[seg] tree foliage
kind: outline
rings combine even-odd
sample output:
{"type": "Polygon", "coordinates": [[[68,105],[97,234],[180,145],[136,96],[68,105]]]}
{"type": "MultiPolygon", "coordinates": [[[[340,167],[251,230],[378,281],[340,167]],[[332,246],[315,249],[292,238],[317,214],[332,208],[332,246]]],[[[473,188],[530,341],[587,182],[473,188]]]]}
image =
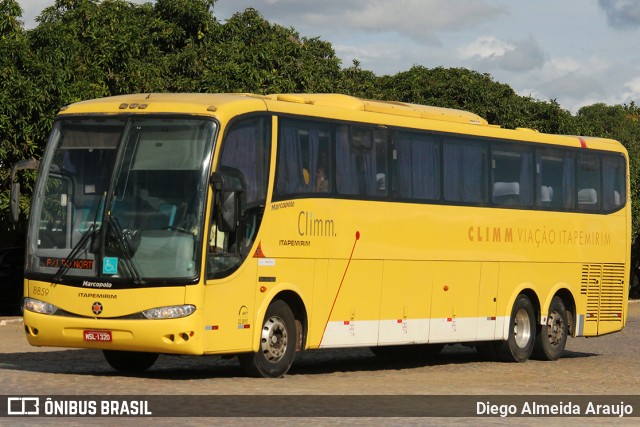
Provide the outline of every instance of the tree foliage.
{"type": "MultiPolygon", "coordinates": [[[[251,7],[235,14],[224,23],[215,18],[215,0],[157,0],[153,3],[137,4],[121,0],[56,0],[54,5],[43,10],[34,29],[25,31],[20,19],[22,12],[16,0],[0,0],[0,154],[0,234],[20,239],[24,231],[24,224],[16,228],[7,222],[8,194],[7,178],[11,164],[24,159],[41,156],[52,121],[60,107],[75,101],[118,94],[144,92],[252,92],[256,93],[337,92],[367,98],[408,102],[469,110],[505,128],[527,127],[550,133],[564,133],[611,137],[621,141],[631,153],[631,177],[634,213],[638,211],[639,175],[640,110],[635,104],[611,106],[599,104],[583,108],[574,117],[554,100],[544,101],[518,95],[510,86],[497,82],[489,75],[466,69],[416,66],[392,76],[379,76],[362,68],[357,60],[345,69],[330,43],[317,38],[303,37],[294,29],[270,23],[251,7]]],[[[34,174],[20,175],[24,192],[23,211],[27,211],[34,174]]],[[[3,244],[11,244],[11,239],[4,239],[3,244]]]]}

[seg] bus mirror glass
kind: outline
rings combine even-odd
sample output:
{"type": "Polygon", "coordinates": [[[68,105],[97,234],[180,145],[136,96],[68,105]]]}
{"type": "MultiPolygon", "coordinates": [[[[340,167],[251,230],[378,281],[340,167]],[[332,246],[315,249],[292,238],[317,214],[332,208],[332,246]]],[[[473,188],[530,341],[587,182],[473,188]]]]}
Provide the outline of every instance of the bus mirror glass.
{"type": "Polygon", "coordinates": [[[239,214],[239,206],[238,199],[242,189],[242,179],[238,176],[236,170],[231,170],[226,173],[215,172],[212,176],[210,181],[213,187],[214,195],[216,202],[217,218],[219,231],[227,233],[236,232],[239,214]]]}
{"type": "Polygon", "coordinates": [[[233,191],[221,191],[218,193],[219,201],[218,207],[219,213],[219,222],[218,226],[221,232],[228,233],[236,231],[237,217],[237,205],[236,201],[237,197],[237,193],[233,191]]]}
{"type": "Polygon", "coordinates": [[[12,223],[17,223],[19,219],[20,208],[19,204],[20,198],[20,182],[13,182],[11,188],[10,202],[11,212],[10,218],[12,223]]]}
{"type": "Polygon", "coordinates": [[[19,219],[20,183],[16,181],[16,173],[21,170],[36,169],[39,167],[39,161],[32,159],[28,159],[15,163],[12,167],[10,174],[11,187],[10,202],[10,219],[13,223],[17,223],[19,219]]]}

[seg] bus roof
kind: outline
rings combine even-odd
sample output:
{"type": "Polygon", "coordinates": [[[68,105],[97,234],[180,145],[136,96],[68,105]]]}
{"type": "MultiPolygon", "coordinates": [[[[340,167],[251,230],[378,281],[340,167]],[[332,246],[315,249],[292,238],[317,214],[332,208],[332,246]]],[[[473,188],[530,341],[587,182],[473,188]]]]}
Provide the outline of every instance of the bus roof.
{"type": "Polygon", "coordinates": [[[129,110],[133,112],[177,112],[209,114],[221,107],[236,103],[244,104],[243,108],[248,109],[256,108],[260,110],[269,109],[268,105],[274,102],[282,102],[311,105],[356,111],[363,111],[420,118],[484,125],[488,124],[486,120],[475,114],[461,110],[390,101],[380,101],[368,100],[341,94],[283,94],[261,95],[240,93],[232,94],[181,93],[172,94],[155,93],[151,94],[137,94],[108,97],[74,103],[62,109],[60,114],[99,113],[117,113],[129,110]],[[262,108],[255,104],[261,100],[262,108]]]}
{"type": "MultiPolygon", "coordinates": [[[[223,120],[249,112],[266,111],[322,117],[342,117],[358,115],[361,120],[368,121],[362,114],[375,114],[377,118],[370,118],[371,122],[378,122],[384,116],[388,117],[382,124],[401,122],[406,126],[407,120],[418,119],[433,120],[434,130],[445,131],[448,122],[453,125],[450,131],[461,132],[459,125],[473,125],[475,130],[468,130],[463,133],[510,139],[549,143],[549,135],[540,133],[532,129],[520,128],[512,130],[489,124],[486,120],[476,114],[461,110],[392,101],[369,100],[341,94],[276,94],[262,95],[247,93],[149,93],[113,96],[78,102],[64,107],[60,110],[59,115],[93,114],[116,114],[129,113],[160,114],[173,113],[215,116],[223,120]]],[[[602,138],[554,135],[554,142],[565,145],[621,151],[619,142],[602,138]]]]}

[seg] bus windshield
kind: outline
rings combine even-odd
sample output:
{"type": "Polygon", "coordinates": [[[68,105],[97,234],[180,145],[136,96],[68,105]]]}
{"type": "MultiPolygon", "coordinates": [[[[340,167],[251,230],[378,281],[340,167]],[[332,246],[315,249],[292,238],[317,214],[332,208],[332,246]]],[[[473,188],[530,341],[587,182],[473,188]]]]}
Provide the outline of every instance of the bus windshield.
{"type": "Polygon", "coordinates": [[[179,118],[128,118],[75,118],[60,120],[55,124],[43,163],[31,217],[26,273],[32,277],[70,284],[102,283],[107,287],[126,287],[131,285],[160,284],[177,280],[188,281],[197,279],[200,265],[200,251],[196,250],[202,238],[205,190],[209,173],[210,157],[216,126],[214,122],[207,120],[179,118]]]}

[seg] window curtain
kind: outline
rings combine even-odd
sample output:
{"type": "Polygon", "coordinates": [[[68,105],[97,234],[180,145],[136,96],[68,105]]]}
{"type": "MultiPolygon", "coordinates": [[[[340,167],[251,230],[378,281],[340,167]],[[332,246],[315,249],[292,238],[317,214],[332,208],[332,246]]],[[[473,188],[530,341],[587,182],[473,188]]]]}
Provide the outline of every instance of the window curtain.
{"type": "Polygon", "coordinates": [[[247,204],[254,202],[260,198],[260,187],[257,182],[256,160],[256,130],[254,124],[238,126],[231,130],[226,139],[222,154],[221,165],[234,168],[240,171],[243,177],[246,186],[245,190],[247,204]]]}
{"type": "Polygon", "coordinates": [[[368,149],[364,148],[360,154],[363,164],[363,169],[360,178],[360,180],[364,183],[365,195],[376,196],[377,194],[377,181],[376,177],[377,173],[377,169],[376,148],[373,141],[371,132],[364,132],[363,141],[364,147],[371,147],[368,149]]]}
{"type": "Polygon", "coordinates": [[[570,153],[565,153],[563,161],[563,183],[562,187],[564,196],[564,209],[573,209],[575,206],[575,199],[577,192],[575,188],[575,164],[573,155],[570,153]]]}
{"type": "Polygon", "coordinates": [[[621,175],[622,165],[618,158],[604,157],[602,162],[603,184],[603,208],[606,210],[612,210],[623,204],[625,195],[620,184],[622,182],[621,175]]]}
{"type": "Polygon", "coordinates": [[[355,153],[352,152],[349,135],[349,129],[345,126],[341,126],[337,129],[336,136],[336,169],[337,189],[339,193],[355,195],[358,194],[358,186],[356,166],[356,160],[355,153]]]}
{"type": "Polygon", "coordinates": [[[440,181],[440,170],[439,166],[440,162],[439,145],[422,136],[407,134],[399,134],[396,140],[396,150],[399,164],[400,196],[404,198],[419,199],[435,199],[439,198],[440,181]]]}
{"type": "Polygon", "coordinates": [[[327,165],[318,165],[319,155],[319,150],[320,130],[316,128],[314,129],[309,129],[308,133],[309,143],[309,182],[306,187],[306,191],[313,192],[317,185],[317,175],[318,167],[320,166],[324,167],[325,173],[327,174],[329,173],[327,165]]]}
{"type": "Polygon", "coordinates": [[[533,202],[533,182],[532,159],[532,153],[529,151],[523,151],[521,155],[520,185],[520,204],[526,206],[531,206],[533,202]]]}
{"type": "Polygon", "coordinates": [[[465,146],[457,143],[445,143],[444,148],[444,183],[445,199],[449,201],[480,202],[484,200],[484,194],[483,187],[484,183],[483,176],[483,171],[486,167],[486,162],[483,147],[470,144],[465,146]]]}
{"type": "Polygon", "coordinates": [[[279,145],[277,182],[276,187],[277,193],[282,195],[298,193],[308,186],[304,181],[302,155],[298,133],[298,129],[293,127],[283,127],[281,130],[279,145]]]}

